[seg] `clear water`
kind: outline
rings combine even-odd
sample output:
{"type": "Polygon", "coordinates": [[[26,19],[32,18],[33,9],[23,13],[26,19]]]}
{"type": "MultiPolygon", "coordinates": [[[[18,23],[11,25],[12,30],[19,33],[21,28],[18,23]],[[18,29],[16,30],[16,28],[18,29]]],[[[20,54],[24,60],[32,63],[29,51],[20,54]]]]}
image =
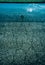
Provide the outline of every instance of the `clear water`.
{"type": "Polygon", "coordinates": [[[40,3],[36,4],[34,3],[32,4],[18,4],[14,3],[16,4],[12,3],[0,3],[0,65],[45,65],[45,4],[42,3],[38,4],[40,3]],[[6,23],[3,23],[4,22],[6,23]]]}
{"type": "Polygon", "coordinates": [[[21,21],[25,22],[29,21],[27,22],[45,22],[45,4],[42,3],[38,4],[40,3],[36,4],[35,3],[31,4],[22,4],[24,3],[20,4],[18,4],[14,3],[16,4],[10,3],[0,3],[0,21],[4,21],[2,22],[7,21],[21,22],[21,21]],[[21,17],[22,15],[23,17],[24,18],[21,17]]]}

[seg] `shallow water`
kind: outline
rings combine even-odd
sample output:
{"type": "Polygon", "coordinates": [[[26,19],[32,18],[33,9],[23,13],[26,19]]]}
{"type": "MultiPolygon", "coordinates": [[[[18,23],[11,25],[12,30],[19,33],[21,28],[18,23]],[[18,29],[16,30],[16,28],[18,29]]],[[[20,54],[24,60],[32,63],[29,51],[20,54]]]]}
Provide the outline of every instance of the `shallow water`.
{"type": "Polygon", "coordinates": [[[0,65],[45,65],[45,4],[0,4],[1,5],[0,8],[0,65]]]}
{"type": "Polygon", "coordinates": [[[14,22],[45,22],[45,4],[41,3],[43,4],[39,3],[41,4],[34,4],[36,3],[32,4],[12,4],[14,3],[10,4],[12,3],[8,4],[10,3],[6,4],[8,3],[2,3],[4,4],[0,3],[0,22],[7,22],[5,21],[9,22],[13,21],[14,22]]]}

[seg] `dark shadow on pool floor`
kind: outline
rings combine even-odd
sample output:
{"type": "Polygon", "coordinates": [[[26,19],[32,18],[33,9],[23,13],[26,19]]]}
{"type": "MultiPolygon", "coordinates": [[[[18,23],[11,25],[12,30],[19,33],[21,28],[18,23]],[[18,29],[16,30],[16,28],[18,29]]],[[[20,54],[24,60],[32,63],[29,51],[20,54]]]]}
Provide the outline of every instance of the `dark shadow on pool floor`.
{"type": "Polygon", "coordinates": [[[10,63],[3,64],[3,61],[2,63],[0,59],[0,65],[45,65],[45,55],[42,56],[42,57],[38,59],[34,62],[30,63],[27,64],[26,62],[23,64],[18,64],[17,62],[17,64],[13,61],[10,63]]]}

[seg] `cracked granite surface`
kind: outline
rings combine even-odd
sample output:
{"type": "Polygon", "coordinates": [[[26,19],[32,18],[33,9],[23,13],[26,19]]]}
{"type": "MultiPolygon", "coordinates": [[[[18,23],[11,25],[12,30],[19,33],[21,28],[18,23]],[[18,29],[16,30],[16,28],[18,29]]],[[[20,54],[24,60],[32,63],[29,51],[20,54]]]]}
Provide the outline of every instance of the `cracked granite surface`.
{"type": "Polygon", "coordinates": [[[36,65],[41,65],[39,64],[45,65],[45,64],[43,61],[44,64],[40,63],[42,62],[41,57],[42,59],[42,56],[45,61],[45,22],[7,22],[3,23],[0,23],[0,65],[16,65],[14,64],[19,65],[21,64],[22,65],[30,64],[33,65],[31,64],[36,65]],[[35,64],[36,63],[38,64],[35,64]]]}

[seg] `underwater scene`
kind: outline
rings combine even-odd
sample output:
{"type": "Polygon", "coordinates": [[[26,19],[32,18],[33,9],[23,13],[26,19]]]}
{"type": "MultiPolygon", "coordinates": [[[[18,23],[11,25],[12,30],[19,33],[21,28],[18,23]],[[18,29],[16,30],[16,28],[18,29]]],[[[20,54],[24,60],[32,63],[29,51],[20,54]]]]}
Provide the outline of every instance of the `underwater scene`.
{"type": "Polygon", "coordinates": [[[45,4],[43,3],[29,3],[31,4],[25,3],[27,4],[23,3],[25,4],[21,3],[23,4],[19,3],[0,3],[0,65],[45,65],[45,4]]]}
{"type": "Polygon", "coordinates": [[[6,21],[12,22],[10,21],[17,22],[22,22],[20,21],[25,22],[44,22],[45,20],[45,4],[13,4],[15,3],[11,4],[12,3],[8,4],[10,3],[0,3],[0,22],[8,22],[6,21]]]}

